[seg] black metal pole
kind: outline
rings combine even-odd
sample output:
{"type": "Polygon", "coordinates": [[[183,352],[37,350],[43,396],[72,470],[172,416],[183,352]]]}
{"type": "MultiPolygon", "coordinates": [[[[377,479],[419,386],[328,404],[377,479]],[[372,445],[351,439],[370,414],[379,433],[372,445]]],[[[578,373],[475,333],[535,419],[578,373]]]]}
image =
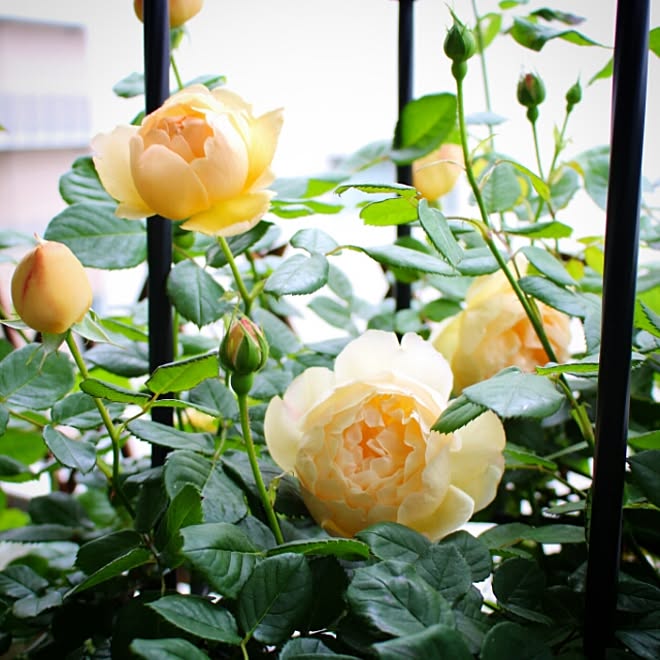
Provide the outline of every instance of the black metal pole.
{"type": "MultiPolygon", "coordinates": [[[[398,111],[400,117],[404,107],[412,98],[413,76],[413,47],[414,41],[413,18],[413,0],[399,0],[398,45],[398,111]]],[[[409,283],[397,282],[395,290],[396,310],[406,309],[410,307],[411,299],[411,287],[409,283]]],[[[397,165],[397,181],[403,184],[412,185],[412,165],[397,165]]],[[[408,224],[397,225],[397,238],[410,236],[412,230],[408,224]]]]}
{"type": "MultiPolygon", "coordinates": [[[[170,221],[159,216],[154,216],[147,219],[149,355],[150,371],[173,359],[173,341],[172,310],[166,291],[166,285],[172,262],[172,229],[170,221]]],[[[169,95],[170,40],[168,0],[144,0],[144,51],[146,112],[150,113],[159,108],[169,95]]],[[[172,408],[153,408],[151,419],[169,425],[173,424],[173,413],[172,408]]],[[[163,465],[166,449],[153,445],[151,458],[152,466],[163,465]]]]}
{"type": "Polygon", "coordinates": [[[603,292],[603,311],[596,425],[596,441],[586,588],[585,627],[585,652],[590,659],[604,658],[613,632],[617,593],[621,545],[622,509],[628,426],[631,355],[638,249],[639,217],[648,53],[649,0],[619,0],[617,8],[613,83],[611,148],[605,241],[603,292]]]}

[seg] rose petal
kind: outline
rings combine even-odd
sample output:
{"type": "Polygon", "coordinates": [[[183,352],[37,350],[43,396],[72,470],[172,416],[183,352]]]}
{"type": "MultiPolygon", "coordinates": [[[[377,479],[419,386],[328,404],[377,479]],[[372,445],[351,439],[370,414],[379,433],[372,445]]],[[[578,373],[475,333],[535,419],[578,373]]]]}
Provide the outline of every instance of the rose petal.
{"type": "Polygon", "coordinates": [[[208,207],[208,197],[206,191],[199,178],[187,162],[176,153],[161,145],[154,145],[143,151],[140,137],[135,137],[130,141],[131,155],[131,170],[135,184],[141,195],[153,210],[160,215],[171,220],[181,220],[200,212],[208,207]]]}
{"type": "Polygon", "coordinates": [[[228,200],[217,202],[209,209],[195,214],[181,226],[185,229],[198,231],[211,236],[230,236],[243,233],[257,224],[270,208],[270,201],[272,194],[268,191],[247,194],[228,200]]]}
{"type": "Polygon", "coordinates": [[[116,213],[120,217],[131,219],[137,219],[153,215],[153,211],[139,194],[131,176],[130,161],[130,149],[129,145],[131,138],[137,134],[138,126],[119,126],[108,134],[99,134],[92,139],[91,146],[94,153],[93,161],[101,182],[108,193],[120,203],[116,213]]]}
{"type": "Polygon", "coordinates": [[[258,117],[251,125],[249,144],[249,171],[246,185],[249,187],[255,184],[272,162],[283,122],[283,112],[281,108],[258,117]]]}
{"type": "Polygon", "coordinates": [[[504,470],[504,461],[502,453],[506,440],[502,423],[494,413],[488,411],[454,433],[460,438],[461,444],[460,450],[450,454],[451,483],[466,493],[474,500],[475,511],[482,509],[494,499],[498,485],[504,470]]]}

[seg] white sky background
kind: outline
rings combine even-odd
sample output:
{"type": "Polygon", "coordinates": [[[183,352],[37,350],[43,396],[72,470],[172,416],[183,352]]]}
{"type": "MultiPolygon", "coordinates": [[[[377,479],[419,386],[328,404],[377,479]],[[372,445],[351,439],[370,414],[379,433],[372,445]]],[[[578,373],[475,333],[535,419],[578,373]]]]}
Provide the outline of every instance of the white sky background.
{"type": "MultiPolygon", "coordinates": [[[[230,87],[254,105],[256,113],[283,106],[286,120],[273,168],[278,176],[306,175],[326,170],[332,156],[348,154],[370,141],[390,138],[397,115],[397,0],[206,0],[202,11],[187,24],[189,34],[175,55],[184,82],[204,73],[225,74],[230,87]]],[[[563,155],[565,159],[609,140],[611,79],[587,87],[588,80],[608,61],[614,40],[615,0],[533,0],[510,16],[546,6],[587,17],[577,29],[609,48],[578,47],[557,39],[548,43],[539,54],[521,47],[509,37],[498,37],[487,53],[493,111],[510,119],[496,128],[496,146],[536,171],[529,126],[515,98],[516,85],[522,71],[537,71],[545,81],[548,96],[541,109],[538,127],[546,171],[552,155],[552,128],[563,121],[566,91],[580,76],[585,100],[574,109],[567,133],[572,142],[563,155]]],[[[27,89],[88,91],[92,101],[92,133],[110,131],[117,123],[126,123],[143,107],[143,98],[128,100],[116,98],[111,86],[132,71],[143,71],[142,26],[134,16],[132,0],[0,0],[0,15],[79,23],[87,28],[88,63],[86,79],[75,81],[42,76],[37,69],[24,79],[27,89]]],[[[441,46],[451,21],[448,4],[469,24],[473,23],[472,0],[416,0],[415,5],[414,96],[456,90],[441,46]]],[[[655,118],[660,116],[660,62],[651,53],[650,60],[644,171],[651,180],[660,179],[660,128],[655,118]]],[[[314,223],[329,230],[339,241],[384,243],[382,231],[362,227],[357,214],[321,217],[314,223]]],[[[604,214],[585,198],[569,208],[570,212],[560,219],[572,226],[586,223],[578,235],[604,232],[604,214]]],[[[478,57],[473,58],[465,83],[468,113],[486,110],[478,57]]],[[[383,293],[369,281],[370,259],[352,254],[346,258],[358,260],[357,293],[376,299],[383,293]]],[[[480,14],[498,10],[497,0],[476,0],[480,14]]],[[[660,24],[660,2],[651,2],[651,27],[660,24]]],[[[454,197],[459,205],[468,196],[465,184],[454,197]]],[[[310,221],[290,220],[291,233],[310,221]]]]}

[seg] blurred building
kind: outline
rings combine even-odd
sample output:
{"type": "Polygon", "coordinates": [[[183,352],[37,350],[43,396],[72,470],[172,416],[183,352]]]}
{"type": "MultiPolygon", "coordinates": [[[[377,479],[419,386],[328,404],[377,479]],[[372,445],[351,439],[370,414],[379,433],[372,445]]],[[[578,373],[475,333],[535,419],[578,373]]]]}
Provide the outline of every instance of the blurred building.
{"type": "Polygon", "coordinates": [[[91,127],[90,102],[86,92],[86,36],[84,28],[79,25],[26,20],[0,16],[0,124],[5,128],[0,133],[0,227],[29,232],[41,232],[52,217],[65,206],[58,193],[58,177],[68,170],[74,158],[88,151],[91,127]]]}

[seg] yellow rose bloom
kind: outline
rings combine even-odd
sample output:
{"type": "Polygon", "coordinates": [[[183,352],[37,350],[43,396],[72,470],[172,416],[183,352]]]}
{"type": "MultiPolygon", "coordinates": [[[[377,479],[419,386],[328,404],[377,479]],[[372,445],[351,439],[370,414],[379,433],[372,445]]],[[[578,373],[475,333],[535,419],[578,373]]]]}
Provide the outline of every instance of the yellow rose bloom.
{"type": "Polygon", "coordinates": [[[429,201],[435,201],[452,190],[464,168],[464,160],[461,145],[448,143],[414,162],[412,166],[413,185],[423,197],[429,201]]]}
{"type": "MultiPolygon", "coordinates": [[[[203,4],[203,0],[169,0],[169,23],[171,28],[175,28],[180,26],[186,22],[200,11],[203,4]]],[[[144,0],[134,0],[134,11],[139,20],[143,22],[143,10],[144,0]]]]}
{"type": "MultiPolygon", "coordinates": [[[[536,366],[545,365],[549,359],[534,329],[517,297],[503,273],[499,271],[491,275],[477,277],[468,290],[465,308],[444,325],[432,343],[449,361],[454,375],[454,388],[457,393],[471,385],[491,377],[506,367],[515,366],[526,372],[533,372],[536,366]]],[[[537,304],[547,336],[559,362],[565,362],[569,357],[568,345],[571,339],[569,319],[566,315],[542,303],[537,304]]]]}
{"type": "Polygon", "coordinates": [[[84,268],[77,258],[66,245],[53,241],[40,240],[38,244],[23,257],[15,269],[11,282],[11,292],[14,308],[23,321],[34,330],[44,333],[55,334],[65,333],[74,323],[81,321],[91,306],[93,297],[92,288],[84,268]]]}
{"type": "Polygon", "coordinates": [[[245,232],[257,223],[268,210],[273,193],[265,188],[275,179],[270,168],[282,123],[282,111],[277,109],[255,118],[250,107],[239,95],[225,89],[209,90],[201,85],[194,85],[173,95],[157,110],[145,117],[140,126],[119,126],[113,132],[96,136],[92,142],[95,166],[104,187],[119,203],[116,213],[119,217],[135,219],[157,214],[172,220],[187,220],[181,227],[210,235],[229,236],[245,232]]]}
{"type": "Polygon", "coordinates": [[[410,527],[435,541],[462,526],[473,514],[491,502],[503,473],[505,434],[499,418],[489,411],[453,434],[443,435],[430,429],[447,405],[453,379],[447,360],[417,334],[407,333],[399,343],[396,334],[372,329],[348,344],[336,358],[334,370],[313,366],[294,379],[282,398],[274,397],[267,409],[264,425],[265,438],[270,454],[280,467],[298,477],[306,505],[316,521],[331,535],[350,537],[367,526],[382,521],[393,521],[410,527]]]}

